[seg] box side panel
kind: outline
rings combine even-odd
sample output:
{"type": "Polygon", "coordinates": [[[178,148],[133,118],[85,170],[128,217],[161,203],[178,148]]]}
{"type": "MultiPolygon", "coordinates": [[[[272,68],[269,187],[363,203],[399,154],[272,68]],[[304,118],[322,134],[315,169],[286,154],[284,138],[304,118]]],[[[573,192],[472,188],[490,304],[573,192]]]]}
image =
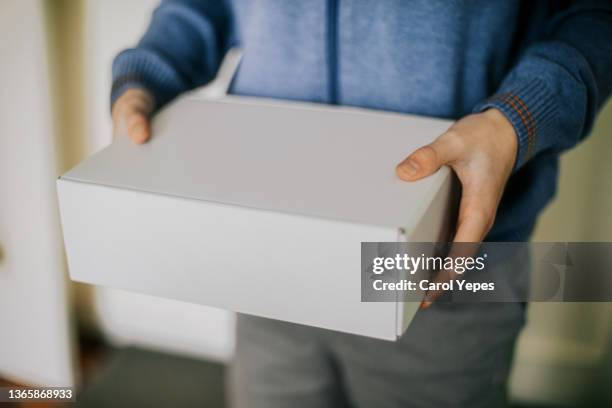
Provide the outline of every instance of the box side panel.
{"type": "MultiPolygon", "coordinates": [[[[445,180],[426,209],[422,217],[411,231],[406,231],[406,235],[400,236],[400,240],[411,242],[446,242],[452,239],[452,235],[455,225],[458,200],[458,187],[454,175],[450,175],[445,180]]],[[[400,298],[397,304],[398,328],[398,337],[402,335],[408,328],[418,310],[419,306],[419,302],[402,302],[400,298]]],[[[434,255],[433,254],[424,254],[427,256],[434,255]]]]}
{"type": "Polygon", "coordinates": [[[234,311],[346,332],[387,339],[396,339],[396,305],[392,303],[362,303],[360,288],[360,241],[392,241],[397,236],[394,229],[360,225],[238,207],[140,192],[60,179],[58,185],[62,222],[71,277],[75,280],[217,307],[234,311]]]}
{"type": "Polygon", "coordinates": [[[397,331],[397,338],[399,338],[405,333],[417,312],[419,311],[420,303],[418,302],[397,302],[397,314],[398,318],[397,331]]]}
{"type": "Polygon", "coordinates": [[[456,214],[458,202],[458,188],[457,181],[454,175],[448,175],[436,193],[422,216],[413,229],[406,231],[406,235],[409,242],[447,242],[452,239],[456,218],[456,214]]]}

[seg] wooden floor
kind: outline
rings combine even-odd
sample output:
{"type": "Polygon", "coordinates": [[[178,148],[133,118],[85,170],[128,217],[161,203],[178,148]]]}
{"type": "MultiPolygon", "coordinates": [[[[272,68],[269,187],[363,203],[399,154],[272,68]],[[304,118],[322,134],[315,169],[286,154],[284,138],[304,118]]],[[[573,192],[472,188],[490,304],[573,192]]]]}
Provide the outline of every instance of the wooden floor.
{"type": "MultiPolygon", "coordinates": [[[[4,403],[0,402],[0,407],[3,408],[64,408],[64,407],[68,408],[66,404],[58,403],[34,402],[30,402],[4,403]]],[[[16,384],[8,381],[4,379],[0,378],[0,387],[26,387],[22,384],[16,384]]]]}
{"type": "MultiPolygon", "coordinates": [[[[83,338],[79,339],[79,358],[80,372],[82,376],[82,382],[86,384],[104,362],[107,355],[113,351],[109,348],[95,336],[88,336],[83,338]]],[[[0,402],[0,408],[70,408],[74,403],[44,402],[28,402],[6,403],[0,402]]],[[[23,388],[28,387],[28,384],[19,384],[0,377],[0,387],[19,387],[23,388]]]]}

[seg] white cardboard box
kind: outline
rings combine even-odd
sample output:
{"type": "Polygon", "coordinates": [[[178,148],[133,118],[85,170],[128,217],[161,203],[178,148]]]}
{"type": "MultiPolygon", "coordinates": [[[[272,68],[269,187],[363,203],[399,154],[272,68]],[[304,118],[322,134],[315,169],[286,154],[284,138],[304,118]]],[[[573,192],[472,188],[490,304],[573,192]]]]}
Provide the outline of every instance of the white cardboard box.
{"type": "Polygon", "coordinates": [[[420,182],[406,183],[395,177],[394,166],[410,152],[427,143],[447,129],[449,121],[359,109],[230,97],[220,102],[183,98],[164,110],[153,120],[154,137],[146,145],[136,146],[123,137],[63,175],[58,181],[59,201],[70,274],[74,280],[218,307],[223,309],[373,337],[394,340],[406,330],[419,304],[394,302],[361,303],[361,241],[431,241],[446,240],[454,207],[452,174],[447,167],[420,182]]]}

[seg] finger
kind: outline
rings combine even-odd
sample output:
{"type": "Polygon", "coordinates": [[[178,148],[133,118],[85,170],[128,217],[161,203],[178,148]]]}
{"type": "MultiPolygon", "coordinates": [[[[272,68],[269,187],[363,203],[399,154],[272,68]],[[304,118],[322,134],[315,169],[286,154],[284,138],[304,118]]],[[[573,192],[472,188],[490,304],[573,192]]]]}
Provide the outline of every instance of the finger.
{"type": "Polygon", "coordinates": [[[461,200],[454,242],[481,242],[489,231],[494,220],[496,204],[486,199],[487,195],[483,195],[478,197],[472,197],[464,195],[461,200]]]}
{"type": "MultiPolygon", "coordinates": [[[[433,287],[441,287],[437,285],[449,282],[456,278],[456,275],[452,270],[442,269],[436,273],[435,277],[431,281],[435,286],[433,287]]],[[[420,309],[426,309],[445,292],[442,289],[438,290],[427,290],[420,305],[420,309]]]]}
{"type": "Polygon", "coordinates": [[[151,132],[149,118],[153,108],[153,100],[149,93],[141,89],[130,89],[117,99],[112,109],[113,129],[115,136],[126,134],[134,143],[141,144],[148,140],[151,136],[151,132]]]}
{"type": "MultiPolygon", "coordinates": [[[[494,216],[494,210],[489,203],[470,195],[469,190],[462,199],[460,206],[457,231],[455,235],[454,242],[447,256],[451,258],[467,257],[471,257],[475,256],[479,248],[479,244],[484,238],[488,232],[493,222],[494,216]]],[[[443,270],[438,272],[433,280],[434,283],[440,283],[449,282],[461,275],[452,270],[443,270]]],[[[436,290],[427,292],[420,306],[421,309],[426,309],[445,292],[441,290],[436,290]]]]}
{"type": "Polygon", "coordinates": [[[127,127],[128,135],[132,141],[136,144],[141,144],[146,142],[150,137],[150,126],[148,116],[140,112],[136,111],[131,111],[126,114],[126,123],[127,127]]]}
{"type": "MultiPolygon", "coordinates": [[[[475,243],[471,242],[457,242],[453,242],[449,251],[446,255],[446,258],[453,258],[453,266],[457,263],[454,261],[458,258],[470,258],[475,256],[478,252],[480,246],[480,242],[475,243]]],[[[443,269],[437,272],[432,282],[437,283],[445,283],[454,280],[463,275],[464,272],[458,272],[452,269],[443,269]]],[[[427,292],[420,308],[427,308],[434,301],[440,297],[445,292],[442,290],[433,290],[427,292]]],[[[439,287],[439,285],[435,285],[435,287],[439,287]]]]}
{"type": "Polygon", "coordinates": [[[416,150],[400,163],[396,168],[396,172],[399,178],[405,181],[414,181],[435,173],[442,165],[447,164],[458,157],[459,151],[457,144],[455,141],[456,137],[452,132],[447,132],[438,138],[432,143],[416,150]]]}

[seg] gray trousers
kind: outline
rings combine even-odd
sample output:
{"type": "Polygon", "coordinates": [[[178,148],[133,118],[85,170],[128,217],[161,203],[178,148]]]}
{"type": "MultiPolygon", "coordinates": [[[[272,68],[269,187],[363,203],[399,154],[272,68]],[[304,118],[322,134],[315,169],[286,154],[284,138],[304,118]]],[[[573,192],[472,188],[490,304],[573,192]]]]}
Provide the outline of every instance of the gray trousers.
{"type": "Polygon", "coordinates": [[[524,323],[524,305],[517,303],[486,303],[464,304],[436,303],[428,309],[418,312],[407,332],[396,342],[391,342],[243,315],[238,317],[236,357],[230,372],[230,401],[235,408],[320,407],[496,407],[505,405],[505,390],[516,338],[524,323]]]}

